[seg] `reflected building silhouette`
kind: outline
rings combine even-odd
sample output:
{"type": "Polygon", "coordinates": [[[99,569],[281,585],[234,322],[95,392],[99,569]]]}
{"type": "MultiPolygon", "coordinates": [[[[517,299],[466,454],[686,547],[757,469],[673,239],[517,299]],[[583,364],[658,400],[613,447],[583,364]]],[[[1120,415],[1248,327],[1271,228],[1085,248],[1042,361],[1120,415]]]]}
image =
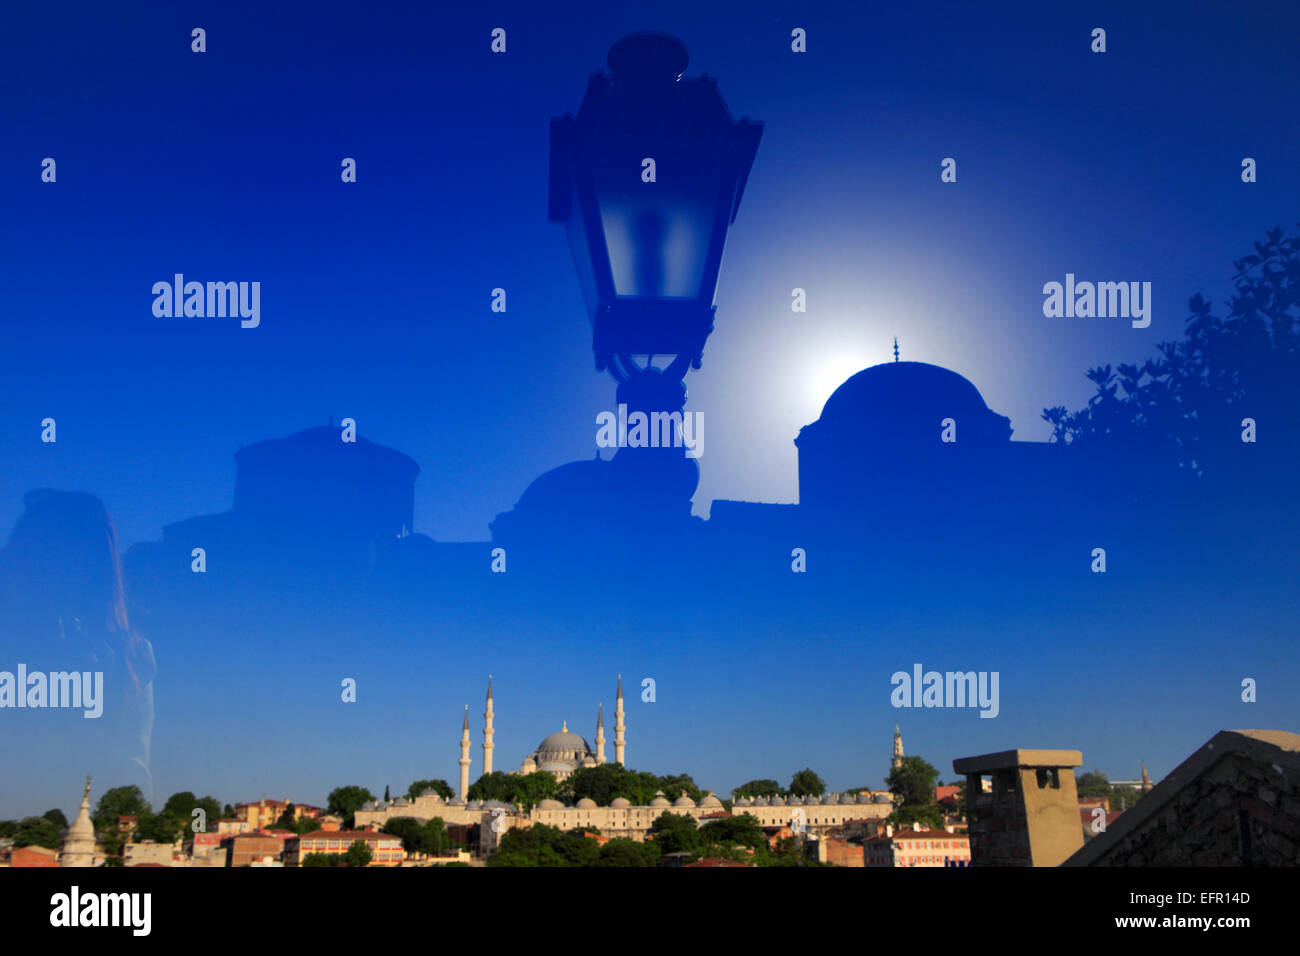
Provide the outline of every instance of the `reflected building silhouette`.
{"type": "Polygon", "coordinates": [[[147,795],[151,788],[150,755],[154,715],[155,660],[152,643],[132,626],[116,530],[101,500],[88,494],[39,489],[26,493],[24,510],[0,553],[0,667],[12,672],[19,663],[32,672],[102,673],[102,714],[87,720],[83,708],[5,709],[6,732],[0,735],[0,766],[30,767],[32,759],[53,760],[98,773],[109,772],[112,779],[138,784],[147,795]]]}
{"type": "Polygon", "coordinates": [[[137,545],[128,553],[128,564],[139,571],[151,566],[156,572],[186,564],[193,548],[204,548],[207,573],[220,575],[224,570],[286,565],[305,560],[310,568],[329,564],[350,570],[372,568],[384,546],[411,534],[414,517],[414,485],[420,469],[412,458],[356,435],[356,441],[344,441],[342,427],[321,426],[243,447],[235,454],[236,478],[232,508],[227,512],[190,518],[164,526],[162,543],[137,545]]]}

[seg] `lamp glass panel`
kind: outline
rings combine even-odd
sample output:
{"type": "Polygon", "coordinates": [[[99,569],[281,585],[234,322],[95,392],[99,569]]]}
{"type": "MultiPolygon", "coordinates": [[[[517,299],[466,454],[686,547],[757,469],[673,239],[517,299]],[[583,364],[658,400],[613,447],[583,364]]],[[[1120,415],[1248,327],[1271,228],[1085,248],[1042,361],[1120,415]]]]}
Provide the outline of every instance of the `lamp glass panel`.
{"type": "Polygon", "coordinates": [[[598,210],[608,253],[615,294],[620,297],[644,297],[668,299],[695,299],[713,292],[704,289],[710,241],[718,215],[719,166],[698,156],[660,153],[655,183],[640,181],[640,161],[612,163],[597,172],[595,182],[598,210]]]}

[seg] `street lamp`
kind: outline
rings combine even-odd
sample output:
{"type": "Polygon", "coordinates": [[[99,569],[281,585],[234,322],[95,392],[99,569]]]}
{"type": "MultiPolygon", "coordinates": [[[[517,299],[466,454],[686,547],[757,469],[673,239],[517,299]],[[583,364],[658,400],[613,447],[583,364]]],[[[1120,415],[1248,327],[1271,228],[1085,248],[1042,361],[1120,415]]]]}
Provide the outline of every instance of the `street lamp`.
{"type": "Polygon", "coordinates": [[[681,78],[689,57],[683,42],[662,32],[643,32],[627,36],[614,43],[607,56],[608,73],[593,73],[576,117],[568,113],[551,121],[549,219],[564,223],[593,328],[593,350],[597,371],[608,369],[619,384],[619,401],[646,411],[680,411],[686,402],[683,379],[689,367],[700,368],[704,345],[713,328],[717,282],[727,227],[734,220],[763,127],[745,118],[733,123],[711,77],[681,78]],[[661,371],[653,366],[654,356],[672,357],[661,371]]]}

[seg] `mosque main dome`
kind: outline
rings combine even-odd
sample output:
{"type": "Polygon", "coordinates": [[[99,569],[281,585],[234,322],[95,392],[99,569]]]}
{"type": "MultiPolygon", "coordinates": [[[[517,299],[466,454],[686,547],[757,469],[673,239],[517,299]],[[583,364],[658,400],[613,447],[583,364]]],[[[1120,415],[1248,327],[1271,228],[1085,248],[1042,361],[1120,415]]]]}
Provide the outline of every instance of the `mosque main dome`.
{"type": "Polygon", "coordinates": [[[544,738],[535,751],[527,757],[521,766],[521,772],[528,773],[542,771],[555,774],[558,779],[563,779],[580,767],[598,765],[597,755],[583,737],[567,730],[567,721],[560,731],[551,734],[544,738]]]}
{"type": "Polygon", "coordinates": [[[588,755],[594,755],[587,741],[578,734],[564,730],[548,735],[537,748],[536,756],[539,763],[575,759],[580,760],[588,755]]]}

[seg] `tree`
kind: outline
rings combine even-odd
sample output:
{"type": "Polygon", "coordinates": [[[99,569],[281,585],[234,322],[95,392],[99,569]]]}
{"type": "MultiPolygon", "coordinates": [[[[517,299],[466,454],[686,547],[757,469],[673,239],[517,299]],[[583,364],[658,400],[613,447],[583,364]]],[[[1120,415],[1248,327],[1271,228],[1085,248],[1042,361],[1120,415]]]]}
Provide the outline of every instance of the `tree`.
{"type": "Polygon", "coordinates": [[[754,848],[766,845],[765,837],[758,819],[751,814],[747,813],[737,816],[711,821],[700,828],[700,840],[703,845],[728,847],[743,846],[754,848]]]}
{"type": "Polygon", "coordinates": [[[116,832],[120,816],[134,816],[141,817],[152,813],[151,808],[137,785],[130,785],[106,790],[99,799],[92,817],[96,829],[116,832]]]}
{"type": "Polygon", "coordinates": [[[690,816],[664,811],[651,825],[649,833],[662,854],[682,852],[697,853],[701,845],[700,834],[696,820],[690,816]]]}
{"type": "Polygon", "coordinates": [[[366,841],[362,840],[355,840],[343,856],[348,867],[365,867],[369,865],[373,855],[366,841]]]}
{"type": "Polygon", "coordinates": [[[292,802],[288,802],[285,809],[275,823],[275,828],[282,829],[295,830],[296,821],[295,818],[295,808],[292,802]]]}
{"type": "Polygon", "coordinates": [[[426,822],[424,826],[424,851],[430,855],[439,856],[446,855],[451,849],[453,843],[442,818],[434,817],[426,822]]]}
{"type": "Polygon", "coordinates": [[[344,828],[351,830],[355,824],[354,814],[362,805],[375,799],[368,789],[354,785],[335,788],[329,795],[327,805],[329,813],[344,817],[344,828]]]}
{"type": "Polygon", "coordinates": [[[594,865],[598,867],[653,867],[658,865],[662,849],[654,842],[642,843],[626,838],[616,838],[611,840],[600,849],[599,856],[594,865]]]}
{"type": "Polygon", "coordinates": [[[937,804],[922,805],[905,803],[887,818],[886,822],[898,826],[919,824],[931,829],[942,829],[944,825],[943,812],[937,804]]]}
{"type": "Polygon", "coordinates": [[[391,798],[390,791],[388,785],[386,785],[383,799],[385,803],[391,802],[391,798]]]}
{"type": "Polygon", "coordinates": [[[489,860],[489,866],[509,867],[565,866],[564,858],[554,849],[562,833],[557,828],[542,824],[537,824],[531,827],[510,829],[503,835],[497,851],[489,860]]]}
{"type": "Polygon", "coordinates": [[[530,809],[543,799],[555,796],[558,784],[551,773],[537,772],[525,775],[513,775],[495,771],[479,778],[469,789],[468,800],[493,800],[530,809]]]}
{"type": "Polygon", "coordinates": [[[12,820],[0,821],[0,838],[13,838],[19,827],[19,822],[12,820]]]}
{"type": "MultiPolygon", "coordinates": [[[[1137,365],[1100,366],[1086,373],[1097,389],[1086,408],[1073,413],[1061,406],[1045,409],[1042,417],[1052,425],[1054,442],[1105,447],[1161,459],[1185,472],[1212,478],[1217,474],[1230,486],[1234,471],[1246,459],[1225,453],[1229,447],[1239,448],[1243,416],[1265,421],[1286,419],[1300,404],[1300,238],[1287,238],[1280,227],[1266,232],[1264,243],[1254,242],[1255,253],[1233,262],[1235,293],[1229,301],[1227,319],[1212,315],[1211,306],[1199,293],[1190,298],[1184,339],[1158,345],[1159,358],[1137,365]]],[[[1294,480],[1295,450],[1283,441],[1274,448],[1260,444],[1260,454],[1276,455],[1289,467],[1274,480],[1294,480]]]]}
{"type": "Polygon", "coordinates": [[[822,778],[810,769],[806,768],[793,775],[789,789],[789,793],[799,796],[820,796],[826,792],[826,787],[822,778]]]}
{"type": "Polygon", "coordinates": [[[599,843],[580,830],[567,831],[555,842],[554,847],[559,856],[564,860],[564,865],[574,867],[587,867],[594,866],[601,855],[601,848],[599,843]]]}
{"type": "Polygon", "coordinates": [[[1095,770],[1091,772],[1080,774],[1076,779],[1076,786],[1079,797],[1091,799],[1108,799],[1110,810],[1120,812],[1130,809],[1142,795],[1141,791],[1127,787],[1115,787],[1102,772],[1095,770]]]}
{"type": "Polygon", "coordinates": [[[139,839],[163,843],[173,843],[179,838],[186,822],[163,812],[156,814],[145,814],[140,816],[137,821],[136,830],[139,839]]]}
{"type": "Polygon", "coordinates": [[[25,818],[19,822],[17,830],[14,836],[14,847],[21,847],[35,845],[51,849],[58,849],[62,844],[63,834],[62,829],[49,819],[45,817],[33,817],[25,818]]]}
{"type": "Polygon", "coordinates": [[[1105,774],[1095,770],[1091,772],[1081,774],[1075,779],[1078,797],[1091,798],[1110,798],[1113,789],[1105,774]]]}
{"type": "Polygon", "coordinates": [[[404,850],[409,854],[443,855],[450,848],[450,837],[441,818],[436,817],[424,822],[410,817],[397,817],[389,820],[382,828],[382,832],[401,838],[404,850]]]}
{"type": "Polygon", "coordinates": [[[887,781],[889,790],[897,796],[901,797],[904,805],[929,805],[934,803],[935,782],[939,775],[939,771],[919,756],[903,757],[899,766],[892,768],[887,781]]]}
{"type": "Polygon", "coordinates": [[[760,779],[750,781],[733,790],[733,797],[738,798],[770,797],[779,795],[784,796],[785,792],[775,780],[769,779],[760,779]]]}
{"type": "Polygon", "coordinates": [[[690,774],[679,774],[659,777],[659,788],[668,800],[674,800],[684,794],[688,796],[697,803],[703,798],[704,793],[695,783],[690,774]]]}
{"type": "Polygon", "coordinates": [[[166,802],[161,812],[166,813],[188,824],[194,819],[193,814],[194,809],[202,809],[207,820],[213,822],[222,816],[222,807],[219,801],[212,796],[198,797],[193,793],[188,791],[174,793],[166,802]]]}
{"type": "MultiPolygon", "coordinates": [[[[432,789],[445,800],[453,799],[454,792],[451,786],[445,781],[441,779],[426,779],[413,781],[408,788],[407,795],[408,799],[415,800],[427,789],[432,789]]],[[[481,799],[483,798],[470,797],[470,799],[481,799]]]]}
{"type": "Polygon", "coordinates": [[[607,806],[617,795],[631,799],[630,793],[635,790],[634,781],[630,779],[633,775],[620,764],[607,763],[599,766],[577,768],[560,787],[561,799],[571,804],[580,799],[589,798],[599,806],[607,806]]]}
{"type": "Polygon", "coordinates": [[[493,800],[508,803],[515,790],[514,783],[510,775],[501,771],[494,771],[490,773],[481,775],[479,779],[470,785],[467,795],[467,800],[493,800]]]}
{"type": "Polygon", "coordinates": [[[513,785],[510,791],[510,798],[506,802],[520,807],[525,810],[530,810],[542,800],[554,797],[559,786],[553,774],[544,772],[536,772],[526,775],[517,775],[513,777],[513,785]]]}
{"type": "Polygon", "coordinates": [[[203,809],[205,821],[214,821],[220,817],[221,804],[211,796],[200,798],[190,791],[182,791],[174,794],[166,801],[161,810],[154,814],[147,811],[138,814],[136,832],[140,839],[164,843],[172,843],[186,834],[195,820],[193,810],[203,809]]]}
{"type": "Polygon", "coordinates": [[[1110,807],[1112,811],[1123,812],[1133,807],[1144,794],[1139,790],[1126,787],[1112,787],[1110,807]]]}
{"type": "Polygon", "coordinates": [[[613,799],[622,797],[639,806],[648,805],[658,791],[672,802],[684,793],[697,802],[705,796],[689,774],[658,776],[648,773],[629,770],[617,763],[608,763],[594,767],[577,768],[559,787],[555,794],[556,798],[570,804],[584,798],[592,799],[599,806],[608,806],[613,799]]]}
{"type": "Polygon", "coordinates": [[[304,856],[300,865],[303,867],[333,867],[343,865],[343,858],[340,854],[309,853],[304,856]]]}
{"type": "Polygon", "coordinates": [[[53,808],[44,812],[43,817],[53,823],[60,828],[65,830],[69,827],[69,822],[61,809],[53,808]]]}

